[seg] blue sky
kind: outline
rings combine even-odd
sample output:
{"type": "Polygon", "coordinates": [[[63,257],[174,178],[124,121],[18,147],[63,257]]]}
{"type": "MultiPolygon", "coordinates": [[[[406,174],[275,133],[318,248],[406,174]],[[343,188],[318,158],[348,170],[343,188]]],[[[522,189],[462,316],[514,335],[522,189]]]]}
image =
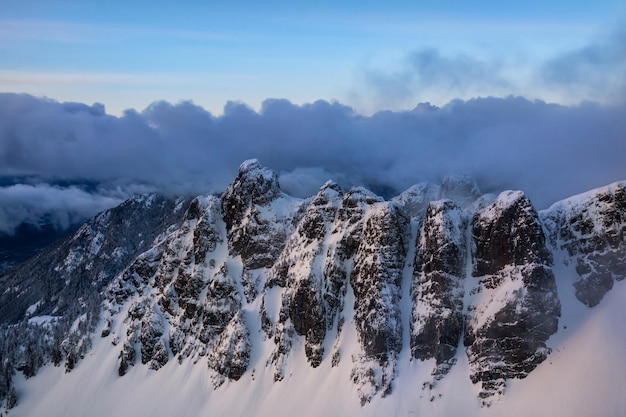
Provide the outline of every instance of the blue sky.
{"type": "Polygon", "coordinates": [[[565,1],[342,1],[138,1],[0,0],[0,233],[13,233],[23,222],[39,225],[52,220],[60,229],[139,192],[200,193],[224,191],[244,159],[255,158],[278,172],[283,190],[297,196],[311,195],[329,178],[346,188],[356,184],[397,193],[422,180],[437,183],[448,174],[471,175],[486,193],[515,188],[526,191],[539,209],[573,194],[626,178],[626,15],[625,0],[565,1]]]}
{"type": "Polygon", "coordinates": [[[336,100],[366,114],[385,109],[409,109],[426,100],[440,106],[455,98],[517,95],[568,104],[586,101],[623,101],[626,60],[623,26],[626,8],[622,0],[577,1],[479,2],[453,1],[342,1],[291,2],[283,1],[182,1],[62,1],[0,0],[0,91],[29,93],[62,101],[103,102],[109,113],[120,114],[127,108],[143,109],[155,100],[190,100],[217,115],[228,100],[243,101],[257,110],[265,98],[285,98],[298,105],[319,99],[336,100]]]}

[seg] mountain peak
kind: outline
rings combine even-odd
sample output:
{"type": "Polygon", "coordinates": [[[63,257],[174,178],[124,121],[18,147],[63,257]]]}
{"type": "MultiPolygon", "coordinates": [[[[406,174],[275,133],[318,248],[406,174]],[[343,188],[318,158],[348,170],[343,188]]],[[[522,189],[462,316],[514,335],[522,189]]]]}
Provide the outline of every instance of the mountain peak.
{"type": "Polygon", "coordinates": [[[228,188],[224,194],[223,199],[229,199],[235,195],[242,202],[258,204],[263,204],[271,201],[281,194],[277,174],[272,170],[264,166],[256,159],[251,159],[242,163],[239,168],[238,173],[234,181],[228,188]]]}
{"type": "Polygon", "coordinates": [[[241,164],[237,176],[227,189],[221,196],[222,204],[222,210],[229,230],[235,224],[239,223],[252,205],[265,205],[279,197],[281,193],[276,173],[268,168],[262,166],[257,159],[250,159],[241,164]]]}

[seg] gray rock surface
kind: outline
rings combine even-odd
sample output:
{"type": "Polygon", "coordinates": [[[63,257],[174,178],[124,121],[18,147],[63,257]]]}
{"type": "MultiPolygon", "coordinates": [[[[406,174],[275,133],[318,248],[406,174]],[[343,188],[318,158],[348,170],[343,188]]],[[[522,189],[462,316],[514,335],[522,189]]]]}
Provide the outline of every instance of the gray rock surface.
{"type": "Polygon", "coordinates": [[[431,202],[427,207],[424,219],[419,230],[411,290],[412,309],[411,322],[411,337],[410,342],[412,357],[423,360],[435,358],[437,366],[434,372],[437,379],[443,377],[455,362],[456,351],[463,334],[463,316],[464,280],[467,268],[467,243],[466,234],[469,216],[450,200],[431,202]]]}
{"type": "Polygon", "coordinates": [[[541,216],[548,230],[552,246],[565,253],[565,261],[574,265],[579,278],[574,283],[576,296],[581,302],[590,307],[596,306],[613,286],[614,281],[626,279],[626,182],[619,182],[606,187],[564,200],[554,205],[549,209],[542,212],[541,216]]]}
{"type": "Polygon", "coordinates": [[[557,329],[560,307],[554,275],[552,269],[552,255],[546,245],[546,241],[538,215],[530,202],[522,192],[502,192],[495,202],[475,215],[471,224],[474,250],[473,279],[478,281],[472,292],[474,296],[467,309],[464,343],[470,364],[472,382],[482,384],[481,397],[485,399],[503,392],[505,379],[524,378],[551,353],[545,342],[557,329]]]}

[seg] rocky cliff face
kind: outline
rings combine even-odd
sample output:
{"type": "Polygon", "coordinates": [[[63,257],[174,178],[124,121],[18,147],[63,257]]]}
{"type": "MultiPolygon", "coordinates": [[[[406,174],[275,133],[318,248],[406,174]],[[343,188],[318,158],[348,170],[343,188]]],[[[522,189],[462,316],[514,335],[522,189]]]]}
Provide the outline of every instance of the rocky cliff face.
{"type": "Polygon", "coordinates": [[[520,192],[504,192],[489,206],[477,213],[472,220],[471,230],[474,249],[472,278],[476,283],[467,313],[464,343],[470,364],[472,382],[482,384],[481,398],[487,398],[503,391],[505,379],[523,378],[548,356],[550,351],[545,342],[557,329],[560,307],[552,265],[552,256],[546,245],[546,241],[538,215],[527,198],[520,192]]]}
{"type": "Polygon", "coordinates": [[[464,281],[467,270],[467,240],[468,214],[449,199],[430,203],[427,208],[425,215],[419,230],[411,290],[412,307],[411,322],[411,353],[414,358],[424,360],[432,358],[436,359],[436,368],[434,372],[436,379],[442,378],[456,361],[456,352],[463,333],[464,323],[463,317],[464,281]]]}
{"type": "MultiPolygon", "coordinates": [[[[74,237],[59,244],[45,265],[49,273],[43,281],[58,280],[39,305],[40,294],[19,286],[24,301],[12,302],[5,293],[0,309],[13,312],[15,320],[28,316],[53,313],[67,307],[75,271],[80,271],[81,285],[101,288],[99,337],[108,338],[117,352],[116,371],[122,376],[141,364],[157,371],[172,361],[204,363],[214,388],[252,372],[251,361],[268,367],[279,384],[292,362],[303,356],[313,369],[328,361],[334,367],[347,367],[362,404],[380,396],[393,394],[395,376],[408,370],[398,369],[397,358],[407,348],[416,365],[433,367],[431,384],[436,385],[464,355],[471,366],[468,378],[476,385],[485,406],[505,392],[506,380],[528,376],[550,353],[549,337],[556,332],[561,308],[556,283],[574,284],[579,300],[593,307],[626,270],[626,201],[623,182],[560,203],[538,214],[524,193],[508,191],[496,196],[481,196],[475,182],[463,177],[450,177],[440,185],[420,184],[388,201],[359,186],[344,192],[336,183],[326,182],[314,197],[302,200],[283,194],[275,174],[255,160],[243,163],[233,183],[221,197],[204,196],[176,202],[156,197],[132,200],[113,213],[104,214],[87,223],[74,237]],[[575,264],[578,278],[554,276],[554,261],[575,264]],[[135,242],[122,247],[121,241],[135,242]]],[[[59,347],[33,367],[50,362],[76,365],[75,350],[59,347]]],[[[83,335],[95,330],[97,315],[92,327],[83,327],[83,335]]],[[[0,394],[6,396],[10,386],[5,384],[0,394]]]]}
{"type": "Polygon", "coordinates": [[[549,209],[542,212],[541,217],[549,232],[550,241],[555,248],[564,254],[564,262],[574,264],[578,275],[574,283],[577,298],[583,303],[591,307],[597,305],[603,297],[612,287],[615,280],[623,280],[626,276],[626,183],[620,182],[609,186],[570,198],[555,204],[549,209]]]}
{"type": "Polygon", "coordinates": [[[195,198],[187,209],[181,226],[156,246],[138,257],[134,263],[108,287],[106,320],[113,322],[120,314],[128,325],[123,333],[114,333],[114,342],[122,346],[119,358],[119,374],[123,375],[139,360],[153,369],[159,369],[175,356],[180,361],[188,358],[209,357],[209,367],[214,371],[213,378],[215,386],[221,385],[226,378],[237,380],[246,370],[250,352],[249,333],[241,309],[244,298],[240,268],[231,266],[229,261],[220,259],[218,251],[225,251],[225,236],[226,226],[222,220],[220,200],[212,196],[195,198]]]}
{"type": "Polygon", "coordinates": [[[235,255],[240,255],[246,269],[254,269],[272,266],[279,255],[291,230],[297,218],[292,211],[298,209],[291,204],[293,200],[283,195],[279,188],[277,175],[269,169],[261,166],[257,160],[250,160],[242,164],[234,181],[222,196],[221,201],[227,232],[230,254],[235,255]]]}
{"type": "Polygon", "coordinates": [[[354,362],[353,379],[359,388],[362,402],[367,401],[380,390],[383,396],[392,393],[392,383],[395,372],[396,355],[400,352],[402,344],[402,327],[399,303],[401,296],[402,275],[407,251],[408,222],[397,208],[383,201],[372,206],[364,218],[362,236],[354,258],[354,266],[350,275],[350,284],[354,292],[354,321],[363,354],[361,360],[354,362]]]}
{"type": "Polygon", "coordinates": [[[332,293],[328,295],[328,281],[319,266],[324,260],[327,247],[326,241],[336,217],[344,193],[337,184],[328,181],[310,202],[297,226],[287,242],[286,247],[271,270],[266,287],[266,294],[274,285],[283,288],[280,312],[276,322],[266,317],[267,322],[265,328],[269,336],[273,336],[276,344],[272,360],[275,365],[275,380],[283,379],[283,365],[291,344],[291,338],[294,333],[305,338],[305,354],[312,367],[317,367],[323,358],[324,350],[322,345],[329,325],[332,320],[332,309],[337,310],[332,301],[341,296],[332,293]]]}

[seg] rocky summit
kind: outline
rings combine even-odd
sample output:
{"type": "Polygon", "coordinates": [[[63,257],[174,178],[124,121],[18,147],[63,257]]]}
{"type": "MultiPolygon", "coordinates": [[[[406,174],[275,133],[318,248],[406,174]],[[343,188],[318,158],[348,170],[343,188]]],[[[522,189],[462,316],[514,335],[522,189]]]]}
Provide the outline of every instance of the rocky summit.
{"type": "Polygon", "coordinates": [[[0,342],[0,400],[20,403],[12,382],[16,371],[32,378],[45,364],[63,365],[68,373],[79,366],[97,339],[107,339],[116,359],[114,370],[120,379],[139,366],[158,372],[170,362],[203,364],[214,389],[257,372],[259,365],[271,370],[276,385],[288,376],[293,361],[307,361],[312,370],[329,361],[332,367],[349,367],[350,380],[363,406],[375,398],[393,396],[398,375],[412,370],[399,367],[399,357],[406,351],[418,367],[432,367],[429,388],[442,383],[462,358],[468,364],[467,377],[476,387],[477,401],[486,407],[505,394],[508,380],[525,378],[551,355],[550,339],[559,329],[562,287],[572,288],[579,302],[590,308],[600,303],[609,290],[626,276],[626,182],[620,182],[567,199],[538,212],[523,191],[504,191],[498,195],[482,194],[474,181],[466,177],[449,177],[439,184],[422,183],[387,201],[361,186],[345,190],[332,181],[323,184],[316,195],[303,200],[282,193],[277,175],[254,159],[242,164],[234,181],[222,195],[172,199],[157,195],[138,197],[96,216],[71,236],[1,276],[0,317],[4,337],[0,342]]]}

